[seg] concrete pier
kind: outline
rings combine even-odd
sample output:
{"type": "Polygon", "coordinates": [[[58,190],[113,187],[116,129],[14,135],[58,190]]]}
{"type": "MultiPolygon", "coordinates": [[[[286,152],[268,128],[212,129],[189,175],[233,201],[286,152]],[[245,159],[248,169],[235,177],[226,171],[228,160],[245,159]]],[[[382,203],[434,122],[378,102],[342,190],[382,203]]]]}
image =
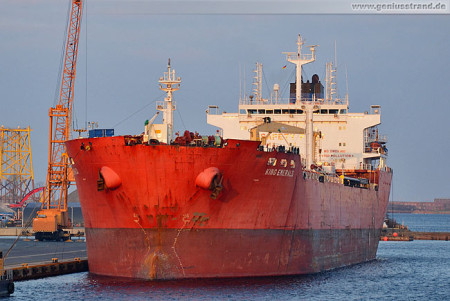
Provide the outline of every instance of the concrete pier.
{"type": "Polygon", "coordinates": [[[13,272],[13,280],[18,281],[41,278],[46,277],[72,273],[83,272],[88,271],[88,263],[87,259],[75,258],[77,259],[61,262],[57,262],[37,264],[27,265],[29,264],[24,264],[20,267],[10,268],[13,272]]]}
{"type": "Polygon", "coordinates": [[[449,241],[450,237],[450,232],[416,232],[400,229],[390,229],[381,235],[380,240],[397,241],[403,241],[424,240],[440,240],[449,241]]]}
{"type": "MultiPolygon", "coordinates": [[[[87,259],[86,246],[84,238],[77,238],[70,242],[59,242],[45,241],[41,242],[32,240],[25,237],[21,237],[9,254],[5,259],[5,270],[12,270],[13,274],[13,280],[18,281],[79,272],[88,271],[88,264],[87,259]]],[[[0,238],[0,248],[5,256],[8,250],[14,242],[16,238],[6,237],[0,238]]]]}
{"type": "MultiPolygon", "coordinates": [[[[0,237],[3,236],[29,236],[33,235],[33,231],[32,228],[12,227],[3,227],[5,228],[0,228],[0,237]]],[[[66,229],[66,231],[68,231],[74,236],[84,236],[85,231],[84,227],[75,227],[71,229],[66,229]]]]}

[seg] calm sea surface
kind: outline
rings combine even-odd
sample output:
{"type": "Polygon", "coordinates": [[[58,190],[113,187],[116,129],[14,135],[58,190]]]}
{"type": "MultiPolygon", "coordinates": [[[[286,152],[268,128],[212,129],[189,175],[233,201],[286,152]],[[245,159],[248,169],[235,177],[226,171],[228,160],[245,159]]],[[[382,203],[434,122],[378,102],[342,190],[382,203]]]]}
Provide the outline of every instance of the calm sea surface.
{"type": "MultiPolygon", "coordinates": [[[[200,280],[170,281],[152,282],[93,276],[88,273],[81,273],[21,282],[16,282],[16,291],[10,299],[17,300],[155,300],[450,300],[450,241],[428,241],[394,242],[380,242],[376,260],[370,262],[319,274],[306,276],[200,280]]],[[[433,231],[436,226],[424,224],[423,219],[414,216],[408,217],[402,215],[410,228],[418,227],[419,231],[433,231]],[[418,222],[416,226],[410,222],[409,218],[418,222]]],[[[446,217],[447,224],[439,226],[437,231],[449,231],[448,217],[446,217]]],[[[441,221],[440,215],[436,220],[441,221]]],[[[400,222],[397,216],[393,216],[400,222]]]]}
{"type": "Polygon", "coordinates": [[[450,232],[450,215],[446,214],[419,214],[397,213],[389,213],[388,211],[388,216],[395,219],[399,224],[403,224],[407,226],[409,230],[413,231],[424,232],[450,232]]]}

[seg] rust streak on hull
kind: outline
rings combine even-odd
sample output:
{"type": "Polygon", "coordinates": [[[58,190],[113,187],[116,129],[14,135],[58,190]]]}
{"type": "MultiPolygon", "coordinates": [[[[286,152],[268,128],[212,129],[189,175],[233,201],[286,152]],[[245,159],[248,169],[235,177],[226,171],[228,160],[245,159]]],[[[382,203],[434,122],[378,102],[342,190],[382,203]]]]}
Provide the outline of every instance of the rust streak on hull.
{"type": "MultiPolygon", "coordinates": [[[[149,253],[146,249],[142,232],[134,229],[85,229],[88,236],[87,245],[90,271],[96,274],[137,278],[159,279],[233,277],[308,274],[375,259],[376,251],[379,239],[379,231],[371,229],[351,230],[245,230],[233,229],[183,230],[177,241],[177,254],[172,247],[172,242],[177,236],[177,230],[163,230],[163,245],[157,247],[149,253]],[[292,244],[282,244],[283,239],[292,238],[292,244]]],[[[148,229],[149,238],[156,246],[158,232],[148,229]]]]}

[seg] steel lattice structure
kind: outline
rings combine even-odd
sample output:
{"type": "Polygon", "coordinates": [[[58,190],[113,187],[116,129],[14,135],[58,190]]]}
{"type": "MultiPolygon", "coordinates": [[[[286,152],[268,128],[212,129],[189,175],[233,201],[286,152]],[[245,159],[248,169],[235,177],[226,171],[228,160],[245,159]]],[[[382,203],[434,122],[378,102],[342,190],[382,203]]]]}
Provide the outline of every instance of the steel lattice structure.
{"type": "Polygon", "coordinates": [[[1,160],[0,173],[0,180],[1,184],[0,195],[0,202],[5,203],[15,203],[19,201],[30,191],[34,189],[34,179],[31,150],[30,135],[31,129],[28,127],[24,129],[19,128],[15,129],[5,128],[2,126],[0,129],[0,156],[1,160]]]}
{"type": "Polygon", "coordinates": [[[65,49],[65,58],[63,68],[61,87],[58,104],[54,108],[50,108],[49,113],[50,120],[49,129],[49,152],[48,167],[46,183],[41,210],[37,212],[37,216],[33,221],[33,231],[38,233],[37,239],[42,240],[45,234],[50,236],[46,238],[57,239],[61,239],[62,229],[71,227],[67,209],[67,203],[68,189],[73,177],[66,152],[64,142],[70,138],[71,128],[71,121],[77,57],[81,22],[82,6],[82,0],[71,0],[71,13],[68,25],[68,34],[65,49]]]}
{"type": "Polygon", "coordinates": [[[69,23],[69,28],[68,37],[66,42],[64,66],[60,94],[59,103],[56,107],[49,110],[50,124],[49,162],[46,187],[42,209],[48,209],[67,210],[67,191],[70,180],[71,173],[65,149],[64,142],[69,139],[70,131],[72,109],[78,46],[81,20],[82,4],[82,0],[73,0],[72,3],[71,17],[69,23]]]}

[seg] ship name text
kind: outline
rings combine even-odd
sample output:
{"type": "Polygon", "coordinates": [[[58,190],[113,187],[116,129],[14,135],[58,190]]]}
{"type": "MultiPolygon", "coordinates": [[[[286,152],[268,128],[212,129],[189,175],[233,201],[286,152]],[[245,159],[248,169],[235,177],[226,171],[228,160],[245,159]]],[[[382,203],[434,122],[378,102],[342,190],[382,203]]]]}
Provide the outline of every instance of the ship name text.
{"type": "Polygon", "coordinates": [[[292,177],[294,176],[294,170],[279,169],[269,168],[267,169],[266,170],[265,175],[274,176],[292,177]]]}

